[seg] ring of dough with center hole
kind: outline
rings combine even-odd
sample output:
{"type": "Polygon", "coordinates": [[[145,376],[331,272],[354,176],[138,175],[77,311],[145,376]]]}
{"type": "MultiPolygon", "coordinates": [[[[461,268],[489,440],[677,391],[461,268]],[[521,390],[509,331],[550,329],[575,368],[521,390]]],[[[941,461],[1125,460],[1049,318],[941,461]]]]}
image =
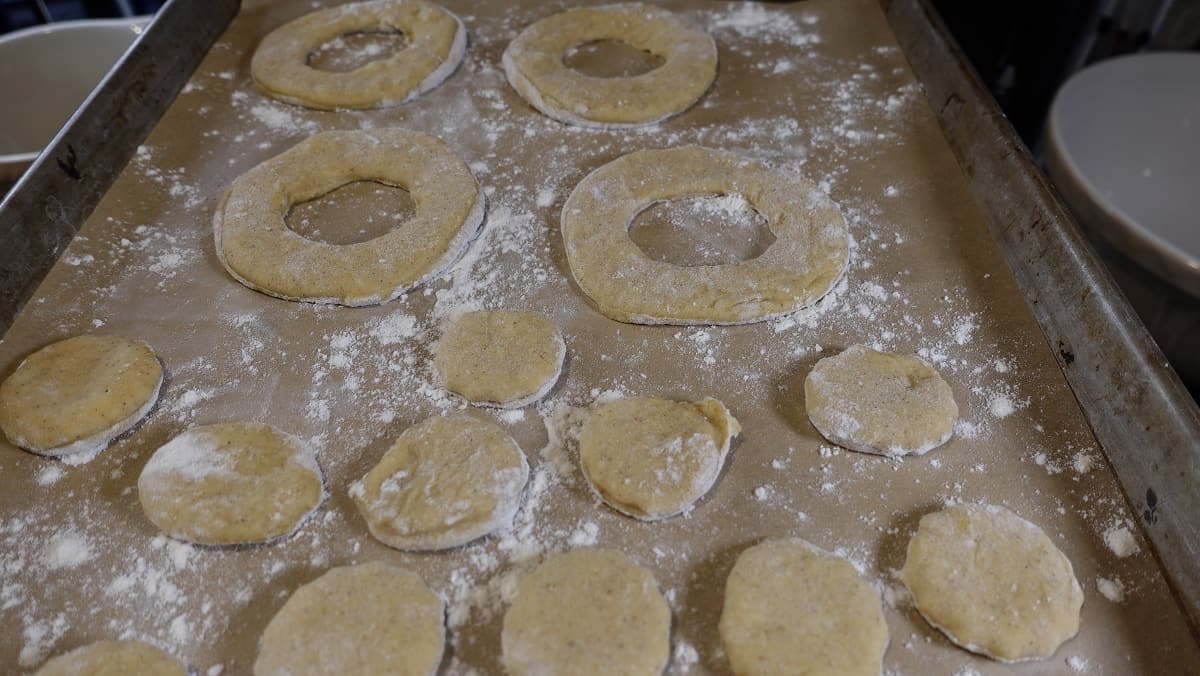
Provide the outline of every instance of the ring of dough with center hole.
{"type": "Polygon", "coordinates": [[[536,21],[519,34],[503,52],[502,64],[510,84],[532,106],[549,117],[569,124],[602,127],[628,127],[652,124],[687,110],[703,96],[716,77],[718,54],[711,36],[693,27],[670,12],[647,4],[631,3],[568,10],[536,21]],[[617,40],[665,59],[662,64],[651,71],[630,77],[606,78],[589,76],[565,66],[562,55],[570,48],[600,40],[617,40]]]}
{"type": "Polygon", "coordinates": [[[1016,662],[1050,657],[1062,643],[1077,634],[1083,595],[1069,560],[1038,527],[1002,507],[990,505],[957,505],[921,517],[916,535],[909,542],[906,561],[899,577],[912,594],[915,606],[926,620],[961,647],[1003,662],[1016,662]]]}
{"type": "Polygon", "coordinates": [[[447,390],[463,397],[477,405],[512,409],[526,406],[542,398],[554,385],[560,374],[566,352],[565,343],[557,327],[543,315],[538,312],[510,310],[485,310],[463,314],[452,322],[437,345],[434,364],[447,390]]]}
{"type": "Polygon", "coordinates": [[[0,386],[0,427],[15,445],[37,454],[51,456],[96,452],[106,447],[117,437],[131,429],[150,412],[158,398],[164,378],[163,368],[152,348],[144,342],[115,336],[81,335],[51,344],[29,355],[0,386]]]}
{"type": "Polygon", "coordinates": [[[862,578],[848,561],[799,539],[766,541],[744,551],[738,558],[728,578],[719,626],[722,642],[734,673],[740,676],[770,676],[776,674],[801,673],[813,676],[879,676],[889,636],[877,588],[862,578]]]}
{"type": "Polygon", "coordinates": [[[350,494],[374,537],[391,547],[402,550],[423,551],[456,547],[510,525],[518,508],[529,471],[525,456],[515,441],[495,423],[460,413],[447,417],[432,417],[405,430],[376,466],[350,488],[350,494]]]}
{"type": "Polygon", "coordinates": [[[584,475],[603,502],[624,514],[643,520],[658,520],[674,516],[688,509],[713,486],[722,468],[733,437],[740,433],[740,425],[721,402],[709,397],[698,402],[676,401],[651,397],[631,397],[603,404],[591,413],[584,424],[579,439],[579,458],[584,475]]]}
{"type": "Polygon", "coordinates": [[[187,670],[179,661],[159,649],[139,641],[123,640],[119,641],[101,641],[78,648],[49,660],[36,672],[34,676],[187,676],[187,670]]]}
{"type": "Polygon", "coordinates": [[[463,59],[466,51],[466,31],[458,17],[441,6],[422,0],[370,0],[312,12],[287,23],[268,34],[257,47],[251,62],[251,74],[258,87],[269,96],[287,102],[315,109],[365,109],[392,106],[411,100],[436,87],[452,75],[463,59]],[[409,43],[390,58],[374,61],[348,72],[330,72],[309,66],[308,55],[327,42],[345,34],[377,30],[402,32],[409,43]]]}
{"type": "Polygon", "coordinates": [[[514,676],[553,674],[557,676],[590,676],[596,674],[611,674],[656,676],[662,673],[669,658],[671,613],[652,573],[617,551],[596,548],[579,550],[553,555],[518,582],[514,599],[504,618],[501,638],[503,667],[514,676]]]}
{"type": "Polygon", "coordinates": [[[381,561],[352,566],[335,568],[296,590],[267,626],[260,640],[259,651],[253,670],[254,676],[323,676],[331,674],[384,674],[400,676],[428,676],[436,673],[443,656],[445,637],[443,600],[415,573],[381,561]]]}
{"type": "Polygon", "coordinates": [[[251,288],[282,299],[359,306],[383,303],[440,274],[461,256],[483,223],[485,196],[466,164],[436,137],[399,129],[336,131],[316,134],[283,153],[260,164],[235,180],[214,217],[215,246],[220,262],[234,278],[251,288]],[[309,240],[289,229],[284,219],[293,205],[319,197],[346,184],[361,180],[371,180],[408,189],[416,206],[415,216],[390,232],[367,241],[342,246],[309,240]]]}
{"type": "Polygon", "coordinates": [[[572,192],[562,210],[561,226],[569,267],[578,284],[604,314],[618,321],[642,324],[744,324],[791,313],[819,300],[832,289],[847,267],[849,247],[846,224],[837,206],[813,184],[800,177],[724,151],[692,146],[668,149],[638,151],[619,158],[589,173],[572,192]],[[652,259],[630,238],[629,227],[636,215],[658,201],[716,194],[740,194],[763,216],[776,239],[759,257],[726,265],[680,266],[652,259]]]}
{"type": "Polygon", "coordinates": [[[179,435],[158,449],[144,467],[138,481],[139,499],[146,517],[166,534],[179,540],[206,545],[223,545],[265,542],[289,536],[296,531],[321,503],[326,495],[315,449],[305,441],[266,424],[241,422],[198,426],[179,435]]]}
{"type": "Polygon", "coordinates": [[[813,425],[827,440],[851,450],[894,457],[923,454],[945,443],[951,438],[959,413],[950,386],[929,364],[915,357],[880,352],[855,344],[837,355],[820,359],[806,378],[804,386],[806,412],[813,425]]]}

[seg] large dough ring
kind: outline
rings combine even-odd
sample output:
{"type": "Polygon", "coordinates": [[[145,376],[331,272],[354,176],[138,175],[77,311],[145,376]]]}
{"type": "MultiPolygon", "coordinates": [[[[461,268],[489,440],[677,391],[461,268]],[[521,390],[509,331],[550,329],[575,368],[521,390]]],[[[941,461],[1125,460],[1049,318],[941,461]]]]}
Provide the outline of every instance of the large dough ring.
{"type": "Polygon", "coordinates": [[[701,98],[716,77],[717,49],[711,37],[665,10],[637,3],[568,10],[537,21],[519,34],[504,51],[502,61],[507,78],[516,91],[535,108],[550,117],[569,124],[603,127],[626,127],[653,124],[685,110],[701,98]],[[600,40],[617,40],[664,58],[660,67],[633,77],[607,78],[587,76],[564,65],[563,55],[569,48],[600,40]]]}
{"type": "Polygon", "coordinates": [[[369,131],[331,131],[317,134],[257,166],[235,180],[213,218],[216,250],[222,264],[235,279],[255,290],[283,299],[360,306],[385,302],[441,273],[462,255],[484,221],[485,197],[466,164],[436,137],[395,128],[369,131]],[[335,245],[306,239],[288,228],[284,219],[294,204],[314,199],[352,181],[370,180],[407,189],[416,205],[416,214],[398,228],[373,239],[346,245],[335,245]]]}
{"type": "Polygon", "coordinates": [[[641,324],[739,324],[755,322],[796,311],[822,298],[846,271],[849,244],[846,223],[836,204],[809,180],[727,152],[692,146],[669,149],[640,151],[625,155],[591,172],[572,192],[562,210],[561,227],[569,266],[579,286],[606,315],[618,321],[641,324]],[[715,194],[740,194],[763,216],[776,239],[759,257],[731,264],[686,267],[651,259],[630,238],[628,228],[637,214],[658,201],[715,194]]]}
{"type": "Polygon", "coordinates": [[[287,102],[318,109],[364,109],[391,106],[411,100],[441,84],[455,71],[465,55],[466,31],[458,17],[440,6],[423,0],[371,0],[309,13],[279,27],[264,38],[253,55],[250,72],[258,85],[267,95],[287,102]],[[309,53],[343,34],[381,29],[401,31],[408,40],[408,45],[389,58],[372,62],[348,72],[324,71],[307,65],[309,53]]]}

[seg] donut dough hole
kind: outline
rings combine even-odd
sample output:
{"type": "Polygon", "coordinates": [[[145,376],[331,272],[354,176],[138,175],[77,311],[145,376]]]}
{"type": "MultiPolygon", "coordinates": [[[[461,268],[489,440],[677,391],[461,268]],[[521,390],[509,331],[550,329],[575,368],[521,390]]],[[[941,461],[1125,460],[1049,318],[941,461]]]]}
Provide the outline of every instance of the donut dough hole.
{"type": "Polygon", "coordinates": [[[671,612],[651,573],[621,553],[603,549],[584,549],[554,555],[518,582],[513,602],[504,618],[501,638],[503,667],[514,676],[553,674],[557,676],[591,676],[595,674],[621,674],[625,676],[659,676],[669,661],[671,612]]]}
{"type": "Polygon", "coordinates": [[[330,674],[386,674],[398,676],[428,676],[435,673],[442,659],[445,639],[443,602],[416,573],[380,561],[355,566],[336,568],[296,590],[267,626],[260,640],[258,656],[253,668],[254,676],[322,676],[330,674]]]}
{"type": "Polygon", "coordinates": [[[922,517],[907,550],[907,558],[899,577],[912,594],[915,606],[926,619],[959,646],[1003,662],[1011,662],[1047,658],[1078,632],[1083,595],[1069,560],[1038,527],[1002,507],[990,505],[956,505],[922,517]]]}
{"type": "Polygon", "coordinates": [[[193,427],[160,447],[146,464],[138,480],[139,500],[148,519],[170,537],[198,544],[221,545],[264,542],[292,535],[324,499],[323,476],[313,448],[306,442],[266,424],[242,422],[193,427]]]}
{"type": "Polygon", "coordinates": [[[424,134],[397,129],[382,129],[367,131],[335,131],[316,134],[283,153],[260,164],[235,180],[213,218],[217,256],[231,276],[251,288],[283,299],[357,306],[383,303],[440,274],[462,255],[482,224],[486,200],[468,167],[440,140],[424,134]],[[336,246],[304,238],[286,226],[285,217],[294,205],[313,200],[351,182],[370,180],[407,189],[416,205],[416,213],[399,227],[372,240],[336,246]]]}
{"type": "Polygon", "coordinates": [[[187,670],[179,661],[155,647],[138,641],[99,641],[58,656],[48,661],[36,672],[34,676],[187,676],[187,670]]]}
{"type": "Polygon", "coordinates": [[[530,105],[547,116],[568,124],[601,127],[628,127],[652,124],[687,110],[703,96],[716,77],[717,51],[713,38],[665,10],[638,2],[569,10],[539,20],[522,31],[505,50],[501,61],[510,84],[530,105]],[[571,68],[564,61],[564,55],[575,47],[603,40],[619,41],[662,58],[662,64],[647,72],[630,77],[592,77],[571,68]]]}
{"type": "Polygon", "coordinates": [[[405,430],[376,466],[350,488],[350,494],[374,538],[396,549],[417,551],[445,549],[461,545],[510,525],[517,510],[529,471],[524,455],[514,440],[495,423],[461,413],[448,417],[432,417],[405,430]]]}
{"type": "Polygon", "coordinates": [[[267,95],[286,102],[317,109],[367,109],[391,106],[409,101],[438,86],[454,72],[463,59],[466,51],[466,32],[459,18],[439,5],[421,0],[370,0],[312,12],[287,23],[268,34],[259,45],[251,59],[251,74],[258,87],[267,95]],[[352,70],[340,72],[319,69],[310,63],[310,55],[333,40],[356,32],[402,32],[407,44],[388,58],[372,61],[352,70]]]}
{"type": "Polygon", "coordinates": [[[51,344],[29,355],[0,386],[0,426],[12,444],[47,457],[101,451],[117,437],[131,429],[152,409],[158,398],[163,381],[163,369],[153,349],[144,342],[115,336],[82,335],[51,344]]]}
{"type": "Polygon", "coordinates": [[[507,310],[469,312],[460,316],[450,324],[437,346],[434,365],[447,389],[477,405],[510,408],[524,407],[542,398],[554,385],[560,374],[566,351],[562,336],[553,322],[537,312],[507,310]]]}
{"type": "Polygon", "coordinates": [[[836,205],[812,183],[800,177],[724,151],[692,146],[630,153],[593,171],[579,183],[566,201],[560,220],[569,267],[579,286],[604,314],[618,321],[643,324],[745,324],[787,314],[814,303],[830,291],[845,272],[849,250],[846,223],[836,205]],[[741,195],[765,220],[776,240],[754,259],[723,265],[682,266],[652,259],[630,237],[629,226],[640,212],[659,201],[710,195],[741,195]]]}
{"type": "Polygon", "coordinates": [[[838,355],[820,359],[806,378],[804,388],[806,413],[815,428],[830,442],[855,451],[895,457],[923,454],[945,443],[951,438],[959,414],[950,386],[929,364],[915,357],[880,352],[855,344],[838,355]]]}
{"type": "Polygon", "coordinates": [[[722,642],[734,674],[748,676],[801,673],[811,676],[879,676],[889,636],[876,587],[861,577],[847,560],[798,539],[767,541],[745,550],[738,558],[728,578],[719,628],[722,642]]]}
{"type": "Polygon", "coordinates": [[[624,514],[643,520],[658,520],[676,515],[688,509],[713,486],[723,466],[732,438],[740,432],[740,425],[721,402],[710,398],[697,402],[675,401],[651,397],[623,398],[600,406],[589,415],[579,436],[580,464],[585,477],[602,501],[624,514]]]}

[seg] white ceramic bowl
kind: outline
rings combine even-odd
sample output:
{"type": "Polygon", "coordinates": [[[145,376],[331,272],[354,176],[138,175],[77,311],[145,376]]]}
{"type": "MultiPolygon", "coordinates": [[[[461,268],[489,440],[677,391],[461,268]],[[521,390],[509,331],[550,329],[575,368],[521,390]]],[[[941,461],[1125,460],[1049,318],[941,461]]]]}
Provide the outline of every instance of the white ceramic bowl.
{"type": "Polygon", "coordinates": [[[17,179],[32,162],[142,31],[149,17],[128,19],[69,21],[33,27],[0,36],[0,181],[17,179]]]}

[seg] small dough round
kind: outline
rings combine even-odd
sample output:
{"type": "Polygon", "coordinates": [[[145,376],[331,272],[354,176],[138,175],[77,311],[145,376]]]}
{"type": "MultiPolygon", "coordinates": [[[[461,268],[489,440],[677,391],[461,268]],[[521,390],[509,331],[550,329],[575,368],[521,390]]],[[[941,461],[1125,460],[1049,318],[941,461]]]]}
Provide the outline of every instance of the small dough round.
{"type": "Polygon", "coordinates": [[[491,310],[466,313],[453,321],[438,344],[434,364],[446,388],[478,405],[505,408],[521,408],[539,400],[553,387],[561,371],[566,352],[565,343],[556,325],[538,312],[511,310],[491,310]]]}
{"type": "Polygon", "coordinates": [[[924,516],[908,546],[906,562],[899,576],[912,595],[918,611],[957,645],[1006,663],[1050,657],[1062,643],[1077,634],[1083,595],[1070,562],[1040,528],[1002,507],[990,505],[957,505],[924,516]]]}
{"type": "Polygon", "coordinates": [[[811,422],[821,435],[831,442],[851,450],[894,457],[923,454],[945,443],[951,438],[959,411],[950,387],[931,365],[916,357],[879,352],[860,345],[854,345],[837,355],[820,359],[806,378],[804,386],[806,411],[811,422]]]}
{"type": "Polygon", "coordinates": [[[414,551],[437,550],[459,546],[510,525],[520,504],[521,495],[529,474],[527,462],[517,443],[495,423],[461,413],[446,417],[434,416],[405,430],[376,466],[350,488],[350,494],[374,537],[393,548],[414,551]]]}
{"type": "Polygon", "coordinates": [[[671,614],[652,573],[617,551],[596,548],[576,550],[552,556],[519,581],[513,603],[504,618],[502,633],[502,661],[509,675],[552,674],[559,676],[590,676],[596,674],[610,674],[659,676],[669,659],[671,614]]]}
{"type": "Polygon", "coordinates": [[[502,64],[510,84],[530,104],[545,115],[568,124],[601,127],[629,127],[653,124],[686,110],[702,97],[716,77],[718,54],[713,38],[666,10],[639,2],[568,10],[537,21],[520,33],[503,52],[502,64]],[[617,40],[665,59],[657,69],[631,77],[605,78],[586,75],[564,65],[563,54],[572,47],[600,40],[617,40]]]}
{"type": "Polygon", "coordinates": [[[51,344],[28,356],[0,386],[0,427],[15,445],[40,455],[59,456],[102,450],[118,436],[131,429],[153,408],[163,384],[163,369],[153,349],[145,342],[114,336],[82,335],[51,344]]]}
{"type": "Polygon", "coordinates": [[[267,626],[260,640],[259,651],[253,670],[254,676],[324,676],[330,674],[386,674],[396,676],[429,676],[435,673],[442,659],[445,639],[443,602],[416,573],[380,561],[331,569],[316,580],[297,589],[267,626]]]}
{"type": "Polygon", "coordinates": [[[366,109],[393,106],[413,99],[441,84],[457,69],[466,52],[466,31],[458,17],[439,5],[421,0],[368,0],[313,12],[289,22],[269,33],[258,46],[251,61],[251,74],[261,90],[273,98],[315,109],[366,109]],[[408,41],[407,46],[389,58],[368,63],[349,72],[329,72],[309,66],[309,54],[329,41],[346,34],[366,31],[395,31],[403,33],[408,41]]]}
{"type": "Polygon", "coordinates": [[[732,438],[740,433],[740,425],[720,401],[708,397],[698,402],[676,401],[652,397],[635,397],[621,399],[602,405],[591,413],[583,427],[579,439],[580,464],[585,477],[603,501],[624,514],[643,520],[659,520],[682,513],[712,488],[723,466],[732,438]]]}
{"type": "Polygon", "coordinates": [[[820,549],[801,539],[765,541],[742,552],[728,578],[719,628],[723,645],[734,673],[739,676],[787,674],[803,674],[809,676],[879,676],[889,637],[877,589],[859,575],[852,565],[843,558],[820,549]]]}
{"type": "Polygon", "coordinates": [[[49,660],[36,672],[35,676],[126,676],[134,674],[138,676],[187,676],[187,670],[179,661],[157,648],[142,642],[131,641],[101,641],[78,648],[49,660]]]}
{"type": "Polygon", "coordinates": [[[561,213],[561,226],[569,267],[579,286],[605,315],[618,321],[642,324],[745,324],[791,313],[815,302],[828,293],[845,272],[849,254],[847,224],[835,203],[815,185],[804,178],[728,152],[693,146],[629,153],[593,171],[579,183],[567,200],[561,213]],[[650,258],[631,238],[628,230],[636,215],[657,202],[687,197],[740,194],[763,216],[776,239],[759,257],[725,265],[682,266],[650,258]]]}
{"type": "Polygon", "coordinates": [[[138,481],[139,500],[148,519],[170,537],[198,544],[221,545],[264,542],[292,535],[321,503],[326,495],[315,449],[303,440],[263,423],[236,422],[193,427],[159,448],[144,467],[138,481]]]}
{"type": "Polygon", "coordinates": [[[321,132],[253,168],[235,180],[215,213],[213,225],[217,257],[236,280],[257,291],[288,300],[360,306],[384,303],[440,274],[462,255],[478,231],[484,217],[485,198],[469,167],[440,140],[425,134],[398,129],[321,132]],[[343,185],[360,180],[371,180],[408,189],[416,205],[416,214],[392,231],[367,241],[342,245],[319,242],[302,237],[288,227],[284,219],[293,205],[319,197],[343,185]]]}

